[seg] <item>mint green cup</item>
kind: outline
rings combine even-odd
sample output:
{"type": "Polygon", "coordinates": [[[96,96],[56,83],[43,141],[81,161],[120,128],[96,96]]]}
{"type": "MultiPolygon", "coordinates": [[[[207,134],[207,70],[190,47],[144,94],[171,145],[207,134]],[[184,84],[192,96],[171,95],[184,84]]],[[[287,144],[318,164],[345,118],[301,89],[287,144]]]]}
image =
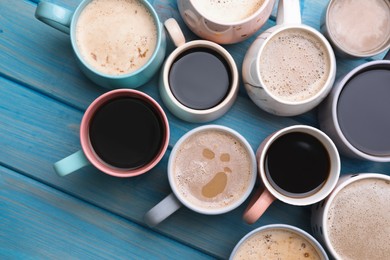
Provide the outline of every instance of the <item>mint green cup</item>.
{"type": "MultiPolygon", "coordinates": [[[[145,0],[137,0],[142,4],[143,4],[150,13],[154,21],[157,33],[157,40],[156,47],[148,61],[142,66],[136,70],[127,74],[115,75],[110,74],[99,71],[86,62],[82,56],[76,42],[76,25],[81,14],[84,9],[92,0],[83,0],[78,6],[74,12],[70,10],[52,3],[42,1],[39,3],[35,12],[35,17],[39,20],[56,29],[70,35],[71,44],[80,68],[86,76],[96,84],[109,89],[122,88],[136,88],[146,83],[153,77],[160,67],[164,59],[166,50],[166,36],[162,25],[156,12],[150,3],[145,0]]],[[[115,26],[111,29],[115,30],[115,26]]]]}

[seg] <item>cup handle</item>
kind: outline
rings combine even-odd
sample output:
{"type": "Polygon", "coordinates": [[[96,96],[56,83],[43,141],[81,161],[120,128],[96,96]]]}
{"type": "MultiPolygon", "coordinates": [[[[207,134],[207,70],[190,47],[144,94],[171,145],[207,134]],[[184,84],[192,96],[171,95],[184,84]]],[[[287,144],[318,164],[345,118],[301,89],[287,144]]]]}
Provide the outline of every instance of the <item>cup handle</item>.
{"type": "Polygon", "coordinates": [[[164,25],[167,31],[175,46],[178,47],[184,44],[185,44],[185,38],[179,25],[175,19],[173,18],[168,18],[164,23],[164,25]]]}
{"type": "Polygon", "coordinates": [[[55,171],[61,176],[65,176],[77,170],[90,164],[89,160],[86,157],[83,151],[79,150],[73,154],[55,163],[54,166],[55,171]]]}
{"type": "Polygon", "coordinates": [[[144,221],[148,226],[153,227],[159,224],[160,223],[176,211],[182,206],[182,204],[176,197],[172,192],[170,195],[169,195],[164,199],[147,212],[144,216],[144,221]]]}
{"type": "Polygon", "coordinates": [[[301,24],[300,2],[300,0],[279,0],[278,7],[276,24],[278,25],[287,24],[301,24]]]}
{"type": "Polygon", "coordinates": [[[252,224],[258,220],[266,210],[276,199],[266,188],[262,188],[264,189],[258,189],[254,196],[253,196],[246,209],[244,213],[243,218],[248,224],[252,224]]]}
{"type": "Polygon", "coordinates": [[[67,9],[52,3],[42,1],[39,2],[35,12],[35,17],[39,20],[54,28],[59,30],[67,34],[71,33],[70,32],[70,26],[73,14],[73,12],[67,9]]]}

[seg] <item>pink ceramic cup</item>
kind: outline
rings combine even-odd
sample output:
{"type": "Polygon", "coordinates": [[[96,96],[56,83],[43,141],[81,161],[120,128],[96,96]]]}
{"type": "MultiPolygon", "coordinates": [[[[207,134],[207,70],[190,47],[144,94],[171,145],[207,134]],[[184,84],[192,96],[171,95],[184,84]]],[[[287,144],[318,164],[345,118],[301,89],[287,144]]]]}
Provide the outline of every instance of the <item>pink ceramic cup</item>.
{"type": "Polygon", "coordinates": [[[170,133],[169,128],[169,124],[165,113],[158,103],[151,97],[144,93],[133,89],[118,89],[107,92],[93,101],[87,109],[82,119],[80,130],[80,139],[82,149],[59,161],[54,164],[55,171],[61,176],[67,175],[87,165],[91,164],[101,171],[107,174],[118,177],[133,177],[144,173],[152,169],[162,158],[168,146],[170,133]],[[97,110],[109,101],[124,97],[132,97],[146,103],[153,108],[155,116],[158,117],[161,124],[162,138],[158,152],[152,159],[142,166],[133,168],[121,168],[111,165],[98,156],[98,154],[93,149],[90,138],[90,123],[97,110]]]}

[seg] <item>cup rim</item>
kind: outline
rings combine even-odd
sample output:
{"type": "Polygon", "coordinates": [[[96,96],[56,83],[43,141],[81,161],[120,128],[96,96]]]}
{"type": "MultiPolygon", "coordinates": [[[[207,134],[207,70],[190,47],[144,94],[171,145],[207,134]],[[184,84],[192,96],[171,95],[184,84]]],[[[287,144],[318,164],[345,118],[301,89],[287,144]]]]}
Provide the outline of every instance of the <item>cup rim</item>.
{"type": "Polygon", "coordinates": [[[257,12],[255,12],[249,16],[248,16],[241,20],[232,22],[228,22],[224,23],[220,21],[218,21],[209,17],[208,17],[201,12],[193,3],[194,1],[198,1],[196,0],[189,0],[193,8],[203,17],[209,21],[215,24],[223,26],[236,26],[244,24],[252,20],[261,14],[266,8],[270,2],[275,2],[275,0],[264,0],[264,1],[260,8],[255,11],[257,12]]]}
{"type": "Polygon", "coordinates": [[[270,32],[270,34],[264,41],[261,45],[259,50],[256,55],[255,64],[255,70],[258,76],[261,85],[266,93],[271,97],[281,104],[285,104],[291,106],[299,106],[310,103],[316,100],[327,92],[329,92],[334,82],[336,75],[336,60],[335,55],[331,46],[327,39],[319,32],[313,28],[307,25],[303,24],[283,24],[281,25],[277,25],[268,29],[268,30],[263,33],[270,32]],[[273,39],[275,36],[283,31],[287,31],[288,30],[301,30],[305,31],[309,33],[319,40],[325,47],[329,60],[329,73],[327,77],[325,82],[320,90],[314,95],[309,98],[299,101],[291,101],[285,100],[276,96],[269,91],[261,76],[260,71],[260,58],[265,48],[271,39],[273,39]]]}
{"type": "Polygon", "coordinates": [[[378,60],[376,61],[372,61],[359,65],[342,77],[341,81],[337,85],[334,89],[334,94],[333,92],[334,98],[332,100],[331,108],[332,118],[334,118],[334,123],[335,129],[343,144],[347,146],[348,149],[358,156],[364,159],[372,161],[381,162],[390,162],[390,154],[387,156],[379,156],[366,153],[354,147],[348,140],[343,133],[340,126],[337,113],[337,110],[339,98],[342,91],[349,81],[361,71],[373,66],[380,65],[387,65],[390,67],[390,60],[378,60]]]}
{"type": "Polygon", "coordinates": [[[193,40],[186,43],[176,48],[168,57],[165,61],[163,66],[162,73],[163,87],[170,101],[177,108],[186,113],[191,115],[195,115],[204,116],[209,115],[221,110],[230,104],[231,100],[234,99],[239,89],[239,78],[238,69],[236,64],[233,58],[229,52],[221,46],[216,43],[206,40],[193,40]],[[219,103],[215,106],[207,109],[194,109],[186,106],[180,102],[173,94],[170,87],[169,80],[169,73],[173,63],[178,56],[182,53],[186,51],[195,48],[203,48],[210,49],[216,52],[222,56],[228,64],[230,69],[231,74],[231,84],[227,96],[219,103]]]}
{"type": "Polygon", "coordinates": [[[142,66],[136,70],[128,73],[118,75],[114,75],[100,71],[95,68],[86,61],[85,60],[79,50],[76,40],[76,28],[77,22],[81,13],[88,4],[94,0],[83,0],[77,7],[73,15],[70,28],[70,36],[72,47],[79,61],[89,70],[98,75],[105,78],[114,79],[123,79],[131,77],[135,77],[147,68],[155,59],[158,54],[161,43],[163,39],[162,33],[162,26],[159,18],[155,10],[150,3],[146,0],[137,0],[145,6],[150,13],[154,21],[157,33],[156,46],[151,56],[147,62],[142,66]]]}
{"type": "Polygon", "coordinates": [[[334,143],[325,133],[318,129],[307,125],[295,125],[283,128],[273,133],[265,139],[258,149],[256,156],[258,160],[258,172],[263,184],[268,191],[277,199],[291,205],[302,206],[314,204],[326,198],[332,191],[338,182],[341,168],[340,156],[334,143]],[[308,134],[315,137],[317,139],[324,145],[329,155],[331,164],[330,169],[330,173],[327,179],[321,187],[312,194],[308,194],[307,196],[297,197],[292,197],[282,193],[272,186],[264,169],[265,161],[268,150],[275,140],[284,135],[293,132],[300,132],[308,134]]]}
{"type": "Polygon", "coordinates": [[[233,210],[240,206],[250,195],[254,187],[256,180],[257,176],[256,169],[256,160],[254,152],[252,148],[246,139],[239,133],[233,129],[225,126],[212,124],[208,124],[194,128],[182,136],[176,143],[173,148],[169,157],[167,170],[169,183],[172,190],[176,197],[183,205],[192,210],[198,213],[209,215],[216,215],[225,213],[233,210]],[[215,130],[224,132],[229,134],[235,137],[246,149],[248,155],[249,155],[251,163],[252,163],[251,168],[252,173],[250,182],[246,190],[238,200],[231,204],[225,207],[218,208],[214,208],[210,209],[195,205],[190,202],[182,197],[175,184],[175,180],[173,170],[173,165],[175,157],[182,143],[186,141],[189,137],[195,134],[201,132],[208,131],[210,130],[215,130]]]}
{"type": "Polygon", "coordinates": [[[269,225],[262,226],[255,229],[251,231],[244,236],[239,241],[235,246],[230,255],[229,260],[233,260],[233,258],[237,252],[239,248],[248,238],[257,233],[263,232],[263,231],[271,229],[287,230],[294,233],[299,235],[306,239],[316,250],[318,254],[319,254],[326,259],[329,259],[326,253],[326,252],[320,243],[310,234],[304,230],[295,226],[290,225],[286,224],[267,224],[269,225]]]}
{"type": "MultiPolygon", "coordinates": [[[[352,57],[361,58],[366,58],[374,56],[379,54],[383,52],[390,47],[390,37],[387,42],[388,43],[385,42],[382,47],[378,48],[372,52],[368,52],[358,53],[348,50],[341,44],[336,39],[331,29],[328,21],[330,20],[329,15],[330,17],[330,11],[333,6],[337,0],[330,0],[327,6],[326,10],[325,19],[325,23],[326,29],[329,35],[329,37],[333,44],[337,46],[341,51],[348,55],[352,57]]],[[[390,3],[385,1],[383,1],[386,3],[390,12],[390,3]]]]}
{"type": "MultiPolygon", "coordinates": [[[[323,210],[323,216],[327,216],[330,207],[333,202],[333,201],[340,191],[344,189],[347,186],[358,181],[366,179],[378,179],[388,181],[390,181],[390,176],[384,174],[378,173],[359,173],[357,174],[351,174],[349,179],[346,180],[338,185],[326,199],[325,204],[325,206],[323,210]]],[[[329,238],[328,233],[326,228],[328,223],[328,217],[323,217],[321,220],[321,225],[324,227],[322,232],[324,241],[325,243],[327,248],[333,256],[337,259],[341,259],[331,243],[329,238]]]]}
{"type": "Polygon", "coordinates": [[[168,120],[161,106],[150,96],[140,91],[132,89],[117,89],[109,91],[95,99],[88,107],[83,116],[80,127],[80,141],[82,149],[89,162],[95,167],[105,173],[117,177],[131,177],[140,175],[150,170],[161,160],[164,155],[169,143],[170,130],[168,120]],[[92,147],[89,135],[89,123],[97,109],[108,101],[120,97],[125,97],[123,96],[134,97],[147,102],[153,106],[162,121],[164,128],[163,138],[163,143],[159,151],[152,161],[144,166],[133,169],[125,169],[112,166],[104,162],[96,153],[92,147]]]}

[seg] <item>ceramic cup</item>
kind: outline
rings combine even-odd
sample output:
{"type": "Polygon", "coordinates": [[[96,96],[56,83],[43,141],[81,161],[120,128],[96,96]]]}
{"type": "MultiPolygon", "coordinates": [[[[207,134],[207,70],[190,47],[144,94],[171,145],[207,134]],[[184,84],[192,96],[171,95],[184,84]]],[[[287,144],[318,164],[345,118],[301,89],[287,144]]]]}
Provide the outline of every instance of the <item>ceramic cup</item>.
{"type": "Polygon", "coordinates": [[[390,210],[389,206],[390,194],[390,176],[376,173],[363,173],[359,174],[348,174],[342,176],[333,192],[324,200],[312,206],[312,227],[314,236],[318,238],[332,256],[336,259],[354,259],[358,260],[371,259],[387,259],[390,253],[390,246],[389,242],[390,230],[390,210]]]}
{"type": "Polygon", "coordinates": [[[91,164],[101,171],[107,174],[118,177],[132,177],[145,173],[154,167],[162,158],[167,148],[169,141],[169,126],[167,118],[164,112],[160,106],[153,98],[142,92],[136,90],[126,89],[116,89],[108,92],[100,96],[91,103],[84,114],[81,122],[80,131],[81,150],[59,161],[54,164],[54,169],[60,176],[64,176],[74,172],[83,167],[91,164]]]}
{"type": "Polygon", "coordinates": [[[330,0],[322,17],[321,31],[330,42],[336,54],[343,58],[363,58],[376,55],[384,51],[390,47],[390,2],[387,0],[376,0],[372,1],[358,0],[353,1],[337,0],[330,0]]]}
{"type": "Polygon", "coordinates": [[[315,238],[303,230],[293,226],[284,224],[272,224],[257,228],[246,235],[237,243],[230,256],[229,260],[260,259],[296,259],[325,260],[329,259],[325,251],[315,238]]]}
{"type": "Polygon", "coordinates": [[[146,213],[143,220],[150,226],[157,225],[184,205],[188,208],[198,213],[209,215],[214,215],[228,212],[236,208],[244,202],[251,192],[254,186],[256,179],[256,161],[254,153],[251,147],[244,137],[232,129],[227,127],[216,125],[205,125],[193,129],[180,138],[175,145],[169,157],[167,172],[170,186],[173,192],[146,213]]]}
{"type": "Polygon", "coordinates": [[[281,116],[292,116],[304,113],[314,108],[327,96],[334,82],[336,71],[336,63],[334,54],[331,46],[323,35],[314,29],[301,23],[299,0],[280,0],[278,6],[277,25],[268,29],[257,37],[248,50],[243,61],[242,73],[245,89],[254,103],[267,112],[281,116]]]}
{"type": "Polygon", "coordinates": [[[179,26],[175,20],[171,18],[164,23],[167,30],[177,48],[171,53],[165,61],[160,76],[159,89],[162,100],[167,107],[174,115],[183,120],[191,122],[206,122],[214,120],[220,117],[228,111],[236,99],[239,87],[239,76],[237,67],[235,62],[231,55],[222,47],[214,42],[203,40],[197,40],[186,42],[179,26]]]}
{"type": "Polygon", "coordinates": [[[336,147],[330,138],[321,131],[311,126],[299,125],[294,125],[277,131],[266,138],[260,145],[256,153],[259,176],[262,182],[262,187],[260,187],[249,203],[243,217],[246,222],[251,224],[258,220],[268,207],[277,199],[288,204],[301,206],[313,204],[325,198],[334,188],[338,180],[340,172],[340,158],[336,147]]]}
{"type": "Polygon", "coordinates": [[[274,6],[275,0],[232,1],[178,0],[178,8],[184,21],[191,30],[201,38],[221,44],[230,44],[243,41],[251,36],[259,30],[265,23],[270,16],[274,6]]]}
{"type": "Polygon", "coordinates": [[[156,12],[150,3],[145,0],[139,0],[134,2],[120,1],[105,1],[83,0],[74,12],[54,4],[43,1],[39,2],[35,14],[37,19],[65,33],[70,34],[70,39],[78,64],[87,77],[97,84],[107,88],[135,88],[149,81],[158,70],[163,62],[166,49],[166,38],[164,30],[156,12]]]}
{"type": "Polygon", "coordinates": [[[357,67],[337,80],[330,94],[319,107],[319,112],[318,117],[321,129],[331,137],[342,154],[354,158],[380,162],[390,162],[390,125],[389,116],[390,104],[388,101],[390,97],[390,53],[388,53],[384,60],[367,62],[357,67]]]}

